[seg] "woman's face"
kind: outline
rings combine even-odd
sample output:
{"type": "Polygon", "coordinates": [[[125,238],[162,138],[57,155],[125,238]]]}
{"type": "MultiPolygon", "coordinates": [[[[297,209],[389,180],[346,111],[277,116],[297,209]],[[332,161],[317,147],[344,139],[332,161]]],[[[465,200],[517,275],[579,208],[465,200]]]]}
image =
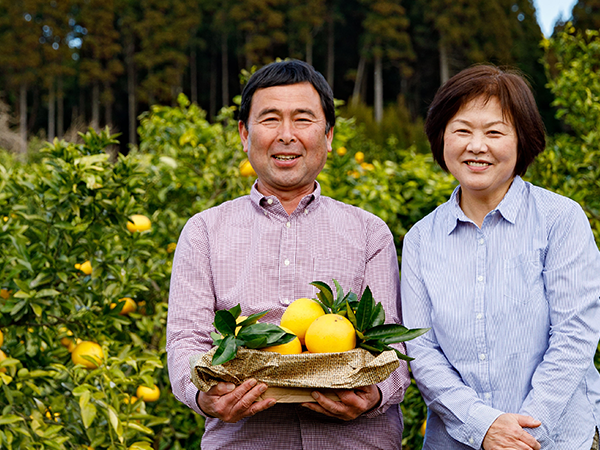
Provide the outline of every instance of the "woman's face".
{"type": "Polygon", "coordinates": [[[461,186],[461,201],[482,201],[487,204],[494,203],[493,208],[500,202],[511,185],[517,160],[518,137],[512,122],[508,116],[503,115],[500,103],[497,97],[491,97],[486,103],[483,97],[478,97],[465,104],[447,124],[444,133],[444,160],[450,173],[458,180],[461,186]]]}

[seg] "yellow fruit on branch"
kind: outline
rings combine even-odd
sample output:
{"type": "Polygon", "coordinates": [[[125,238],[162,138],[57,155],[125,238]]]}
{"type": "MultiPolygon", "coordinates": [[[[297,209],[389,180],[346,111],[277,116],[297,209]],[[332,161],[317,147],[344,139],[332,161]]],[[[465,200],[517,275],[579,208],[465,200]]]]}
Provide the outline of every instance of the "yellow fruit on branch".
{"type": "Polygon", "coordinates": [[[131,232],[141,232],[149,230],[151,227],[151,222],[147,216],[136,214],[129,217],[127,224],[127,229],[131,232]]]}
{"type": "Polygon", "coordinates": [[[82,341],[75,347],[71,353],[71,357],[74,364],[80,364],[89,369],[94,369],[100,366],[104,357],[102,349],[100,345],[91,341],[82,341]],[[85,358],[86,356],[92,358],[93,362],[85,358]]]}
{"type": "Polygon", "coordinates": [[[359,151],[355,155],[355,161],[359,164],[363,163],[364,161],[364,157],[365,157],[364,153],[359,151]]]}
{"type": "MultiPolygon", "coordinates": [[[[1,362],[6,359],[7,359],[7,355],[1,350],[0,351],[0,362],[1,362]]],[[[3,368],[0,368],[0,372],[6,373],[7,369],[5,367],[1,367],[3,368]]]]}
{"type": "Polygon", "coordinates": [[[137,397],[142,399],[145,402],[153,402],[158,400],[160,396],[160,389],[154,384],[152,388],[142,385],[137,388],[136,393],[137,397]]]}
{"type": "Polygon", "coordinates": [[[4,341],[4,337],[2,332],[0,329],[0,346],[2,346],[4,341]]]}
{"type": "Polygon", "coordinates": [[[123,403],[128,404],[134,404],[138,399],[138,397],[134,396],[130,396],[128,393],[124,399],[123,398],[123,403]]]}
{"type": "MultiPolygon", "coordinates": [[[[131,312],[132,312],[136,311],[137,307],[137,306],[136,302],[132,299],[128,297],[118,299],[118,303],[124,302],[125,304],[124,303],[122,310],[118,313],[121,315],[127,315],[131,312]]],[[[110,309],[114,309],[117,305],[117,303],[111,303],[110,305],[110,309]]]]}
{"type": "Polygon", "coordinates": [[[282,316],[280,323],[280,327],[289,329],[291,333],[295,334],[303,345],[305,342],[305,335],[307,330],[314,320],[326,314],[320,304],[309,298],[299,298],[290,304],[286,309],[282,316]]]}
{"type": "MultiPolygon", "coordinates": [[[[289,342],[285,344],[277,345],[263,348],[262,350],[267,351],[279,353],[283,355],[290,354],[298,354],[302,353],[302,345],[297,337],[289,342]]],[[[294,334],[292,331],[282,326],[281,328],[285,330],[285,331],[289,333],[294,334]]]]}
{"type": "Polygon", "coordinates": [[[343,156],[347,153],[347,149],[344,147],[339,147],[336,151],[339,156],[343,156]]]}
{"type": "Polygon", "coordinates": [[[6,300],[10,297],[11,291],[5,288],[1,288],[0,291],[0,298],[2,298],[6,300]]]}
{"type": "Polygon", "coordinates": [[[244,177],[253,177],[257,176],[257,175],[251,164],[248,159],[245,159],[245,160],[241,162],[239,167],[240,171],[240,175],[244,177]]]}
{"type": "Polygon", "coordinates": [[[305,337],[305,344],[308,351],[312,353],[344,352],[356,348],[356,332],[351,322],[343,316],[336,314],[327,314],[317,318],[308,328],[305,337]]]}
{"type": "Polygon", "coordinates": [[[427,421],[426,419],[425,419],[422,424],[420,430],[420,432],[421,436],[425,436],[427,421]]]}
{"type": "Polygon", "coordinates": [[[84,274],[89,275],[91,274],[93,269],[92,268],[91,262],[88,260],[81,264],[75,264],[75,268],[82,271],[84,274]]]}

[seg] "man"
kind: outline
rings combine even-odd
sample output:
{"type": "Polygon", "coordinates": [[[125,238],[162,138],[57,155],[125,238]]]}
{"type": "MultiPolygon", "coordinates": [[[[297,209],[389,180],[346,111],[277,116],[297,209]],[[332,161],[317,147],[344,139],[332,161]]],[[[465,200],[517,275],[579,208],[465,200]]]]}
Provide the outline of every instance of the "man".
{"type": "Polygon", "coordinates": [[[342,448],[379,449],[400,449],[403,424],[399,404],[409,383],[408,371],[405,362],[383,383],[352,390],[338,390],[339,401],[333,401],[317,392],[312,393],[317,402],[300,404],[277,404],[273,398],[256,401],[268,386],[251,379],[239,385],[220,383],[208,392],[200,392],[190,381],[189,357],[212,348],[211,330],[215,311],[241,304],[243,316],[270,309],[261,321],[278,323],[287,305],[299,297],[315,297],[316,290],[309,282],[338,280],[343,288],[360,294],[368,285],[387,313],[386,322],[400,323],[398,263],[392,235],[383,221],[370,213],[322,196],[316,178],[324,166],[332,144],[335,115],[332,90],[322,76],[307,64],[299,61],[284,61],[265,66],[252,76],[242,94],[239,128],[243,148],[258,176],[250,194],[197,214],[186,225],[178,242],[172,273],[167,334],[169,372],[174,396],[207,419],[202,449],[338,449],[342,448]]]}

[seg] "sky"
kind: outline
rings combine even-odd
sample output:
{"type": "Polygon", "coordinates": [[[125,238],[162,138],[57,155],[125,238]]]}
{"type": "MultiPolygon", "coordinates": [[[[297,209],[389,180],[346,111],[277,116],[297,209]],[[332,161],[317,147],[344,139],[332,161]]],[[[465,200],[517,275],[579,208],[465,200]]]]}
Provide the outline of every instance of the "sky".
{"type": "Polygon", "coordinates": [[[536,8],[538,21],[545,37],[549,37],[552,33],[556,20],[562,15],[563,19],[570,19],[573,6],[577,3],[577,0],[536,0],[534,1],[536,8]]]}

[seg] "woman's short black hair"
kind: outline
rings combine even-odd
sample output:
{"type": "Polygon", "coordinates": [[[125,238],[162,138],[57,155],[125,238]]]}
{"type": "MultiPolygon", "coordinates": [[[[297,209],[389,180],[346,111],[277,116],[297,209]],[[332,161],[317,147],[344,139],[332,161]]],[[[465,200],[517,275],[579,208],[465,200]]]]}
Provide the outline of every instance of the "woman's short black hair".
{"type": "Polygon", "coordinates": [[[260,89],[277,86],[295,84],[308,82],[314,87],[320,97],[321,103],[326,120],[326,134],[335,124],[335,110],[333,93],[331,88],[321,73],[317,71],[310,65],[305,62],[298,60],[288,60],[269,64],[256,71],[250,78],[242,92],[242,97],[239,114],[239,120],[243,122],[246,128],[251,106],[252,98],[255,92],[260,89]]]}
{"type": "Polygon", "coordinates": [[[545,128],[529,84],[521,73],[514,69],[501,68],[490,65],[477,65],[459,72],[439,88],[429,108],[425,125],[425,130],[429,140],[433,156],[436,161],[444,170],[448,171],[444,158],[444,132],[449,121],[455,116],[462,106],[473,100],[481,97],[487,102],[490,98],[495,97],[499,100],[503,114],[509,117],[516,131],[518,142],[515,175],[524,175],[528,167],[545,148],[545,128]]]}

